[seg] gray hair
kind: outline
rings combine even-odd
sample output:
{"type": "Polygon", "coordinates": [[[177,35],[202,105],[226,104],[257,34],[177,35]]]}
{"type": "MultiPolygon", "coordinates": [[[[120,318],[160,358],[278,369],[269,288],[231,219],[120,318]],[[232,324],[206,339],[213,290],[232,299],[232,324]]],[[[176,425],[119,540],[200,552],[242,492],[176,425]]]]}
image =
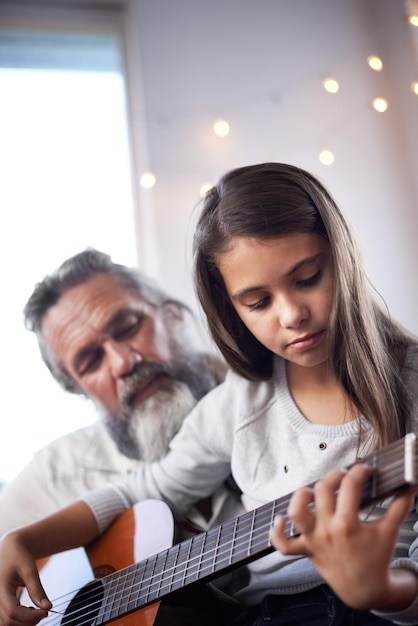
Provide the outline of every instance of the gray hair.
{"type": "Polygon", "coordinates": [[[151,280],[138,270],[114,263],[109,255],[91,248],[87,249],[65,260],[58,269],[44,278],[41,282],[37,283],[32,294],[24,307],[24,321],[26,328],[36,334],[42,358],[55,380],[66,390],[73,393],[83,394],[83,392],[49,348],[42,334],[42,323],[49,309],[54,306],[67,291],[73,287],[82,284],[92,277],[98,274],[106,274],[112,277],[130,292],[140,297],[149,304],[158,309],[169,302],[190,313],[190,309],[183,303],[172,298],[165,292],[155,285],[151,280]]]}

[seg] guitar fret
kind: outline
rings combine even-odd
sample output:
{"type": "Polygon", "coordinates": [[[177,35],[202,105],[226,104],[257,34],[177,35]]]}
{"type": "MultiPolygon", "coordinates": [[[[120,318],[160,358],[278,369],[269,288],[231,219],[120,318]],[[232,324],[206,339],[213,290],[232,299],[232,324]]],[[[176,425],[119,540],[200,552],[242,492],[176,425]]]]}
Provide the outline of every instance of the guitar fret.
{"type": "Polygon", "coordinates": [[[111,609],[109,615],[109,619],[116,619],[118,616],[127,612],[133,587],[133,584],[135,580],[135,572],[128,569],[124,569],[120,571],[120,576],[116,576],[117,572],[116,571],[115,578],[116,584],[112,586],[109,592],[114,596],[111,604],[111,609]]]}
{"type": "Polygon", "coordinates": [[[179,543],[177,545],[170,549],[167,561],[167,574],[166,578],[169,580],[166,580],[167,592],[170,593],[173,589],[174,576],[177,565],[180,552],[179,543]]]}
{"type": "Polygon", "coordinates": [[[220,527],[209,530],[206,534],[205,541],[205,550],[200,563],[200,577],[208,576],[214,573],[215,562],[214,558],[219,540],[220,527]]]}
{"type": "Polygon", "coordinates": [[[205,533],[194,536],[191,540],[191,547],[188,560],[187,567],[187,572],[185,573],[184,580],[185,585],[189,584],[197,580],[198,580],[197,572],[198,560],[202,550],[202,545],[205,535],[205,533]]]}
{"type": "Polygon", "coordinates": [[[270,541],[271,517],[270,509],[272,504],[270,503],[257,509],[255,513],[255,522],[252,541],[251,551],[251,555],[257,554],[261,551],[271,547],[270,541]]]}
{"type": "Polygon", "coordinates": [[[235,525],[233,521],[223,523],[221,532],[217,546],[216,551],[214,566],[214,572],[220,571],[226,568],[230,563],[232,542],[234,537],[234,533],[235,525]]]}
{"type": "Polygon", "coordinates": [[[254,510],[253,512],[252,510],[251,521],[251,525],[249,533],[250,538],[248,542],[247,555],[250,556],[251,554],[251,546],[253,535],[255,523],[256,510],[254,510]]]}
{"type": "Polygon", "coordinates": [[[154,574],[153,574],[148,597],[148,601],[152,601],[159,598],[161,595],[161,586],[164,579],[164,572],[166,569],[166,565],[168,553],[168,550],[164,551],[164,552],[157,555],[155,570],[154,574]]]}
{"type": "Polygon", "coordinates": [[[112,576],[110,585],[106,591],[108,592],[105,597],[105,601],[107,599],[106,607],[103,613],[103,621],[111,621],[111,616],[112,610],[114,605],[113,604],[114,590],[116,585],[117,579],[115,576],[112,576]]]}
{"type": "Polygon", "coordinates": [[[199,557],[198,556],[198,561],[196,570],[196,574],[198,579],[202,573],[202,563],[204,559],[204,555],[206,547],[206,542],[208,534],[206,533],[202,535],[202,539],[199,557]]]}
{"type": "Polygon", "coordinates": [[[139,599],[141,590],[143,587],[143,583],[148,562],[148,559],[140,563],[135,565],[132,569],[133,573],[133,577],[135,582],[135,587],[133,587],[130,596],[131,596],[128,605],[128,609],[129,611],[133,610],[140,605],[139,599]]]}
{"type": "Polygon", "coordinates": [[[235,519],[234,522],[232,537],[230,545],[228,560],[228,564],[231,565],[233,562],[233,557],[235,544],[237,535],[238,523],[238,519],[235,519]]]}
{"type": "Polygon", "coordinates": [[[217,561],[220,542],[221,542],[222,532],[224,525],[220,525],[219,527],[211,530],[207,533],[206,544],[206,552],[204,556],[204,561],[201,567],[201,577],[210,575],[217,571],[217,561]]]}
{"type": "Polygon", "coordinates": [[[115,589],[113,593],[112,610],[111,608],[110,617],[112,619],[117,618],[121,611],[121,604],[125,590],[125,583],[126,577],[124,574],[123,576],[119,576],[115,578],[116,583],[114,587],[115,589]]]}
{"type": "Polygon", "coordinates": [[[216,559],[217,559],[220,542],[222,531],[223,526],[221,524],[218,528],[218,531],[216,535],[216,539],[213,551],[211,555],[210,554],[211,570],[212,572],[216,571],[216,559]]]}
{"type": "Polygon", "coordinates": [[[136,604],[136,597],[134,597],[134,590],[136,589],[137,585],[136,579],[138,567],[133,570],[128,570],[126,576],[126,586],[127,590],[126,591],[124,600],[125,608],[125,613],[135,608],[136,604]]]}
{"type": "Polygon", "coordinates": [[[251,538],[252,534],[251,530],[253,527],[253,516],[252,512],[241,515],[237,520],[237,539],[235,542],[233,553],[231,557],[234,563],[248,556],[249,550],[248,540],[243,538],[251,538]]]}
{"type": "Polygon", "coordinates": [[[178,559],[175,570],[174,569],[172,580],[172,584],[171,586],[173,591],[177,590],[185,586],[185,582],[189,560],[191,547],[191,540],[189,539],[179,545],[179,552],[178,559]]]}
{"type": "Polygon", "coordinates": [[[150,600],[150,593],[152,581],[156,565],[158,555],[156,555],[147,560],[147,565],[144,572],[143,582],[143,586],[140,590],[138,598],[142,605],[147,604],[150,600]]]}

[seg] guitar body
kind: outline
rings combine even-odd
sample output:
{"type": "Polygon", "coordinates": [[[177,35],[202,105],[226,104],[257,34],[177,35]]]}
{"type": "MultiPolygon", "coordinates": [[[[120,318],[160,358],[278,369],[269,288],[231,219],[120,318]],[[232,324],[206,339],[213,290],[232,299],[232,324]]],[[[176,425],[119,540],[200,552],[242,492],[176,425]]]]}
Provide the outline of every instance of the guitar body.
{"type": "MultiPolygon", "coordinates": [[[[74,612],[74,606],[79,603],[80,622],[87,626],[95,620],[94,602],[97,592],[94,582],[108,575],[172,546],[174,534],[174,519],[171,511],[165,503],[157,500],[140,502],[119,516],[104,534],[85,549],[81,548],[64,552],[38,562],[41,580],[48,596],[54,604],[53,609],[60,614],[52,613],[39,624],[51,624],[51,617],[56,618],[56,623],[66,623],[65,613],[70,606],[70,613],[74,612]],[[64,595],[63,590],[76,590],[64,595]],[[85,618],[91,611],[91,619],[85,618]],[[91,591],[88,590],[92,582],[91,591]]],[[[152,626],[156,619],[160,603],[157,602],[113,621],[116,626],[152,626]]],[[[24,589],[19,599],[22,605],[34,606],[24,589]]],[[[77,620],[72,619],[70,624],[75,624],[77,620]]]]}

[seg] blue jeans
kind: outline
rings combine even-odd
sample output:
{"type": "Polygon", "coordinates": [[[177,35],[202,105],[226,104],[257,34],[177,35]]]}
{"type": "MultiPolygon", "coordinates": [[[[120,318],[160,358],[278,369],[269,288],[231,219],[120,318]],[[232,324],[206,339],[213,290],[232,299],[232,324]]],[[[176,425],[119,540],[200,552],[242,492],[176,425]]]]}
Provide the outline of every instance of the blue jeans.
{"type": "Polygon", "coordinates": [[[342,602],[327,585],[323,585],[306,592],[286,596],[270,595],[266,596],[260,605],[249,610],[241,626],[260,626],[264,625],[273,626],[374,626],[393,625],[393,622],[378,617],[367,611],[353,610],[342,602]]]}

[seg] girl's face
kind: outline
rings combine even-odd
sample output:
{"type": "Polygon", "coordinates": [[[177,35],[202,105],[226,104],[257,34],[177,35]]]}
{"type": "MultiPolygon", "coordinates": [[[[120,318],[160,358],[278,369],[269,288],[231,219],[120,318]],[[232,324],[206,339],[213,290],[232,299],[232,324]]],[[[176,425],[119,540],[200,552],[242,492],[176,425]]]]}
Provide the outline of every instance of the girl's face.
{"type": "Polygon", "coordinates": [[[233,239],[228,250],[217,258],[217,266],[223,278],[230,299],[240,318],[253,335],[268,349],[292,363],[306,367],[314,367],[328,362],[330,354],[329,320],[333,299],[334,278],[332,261],[328,241],[315,233],[296,233],[271,239],[262,239],[239,237],[233,239]]]}

